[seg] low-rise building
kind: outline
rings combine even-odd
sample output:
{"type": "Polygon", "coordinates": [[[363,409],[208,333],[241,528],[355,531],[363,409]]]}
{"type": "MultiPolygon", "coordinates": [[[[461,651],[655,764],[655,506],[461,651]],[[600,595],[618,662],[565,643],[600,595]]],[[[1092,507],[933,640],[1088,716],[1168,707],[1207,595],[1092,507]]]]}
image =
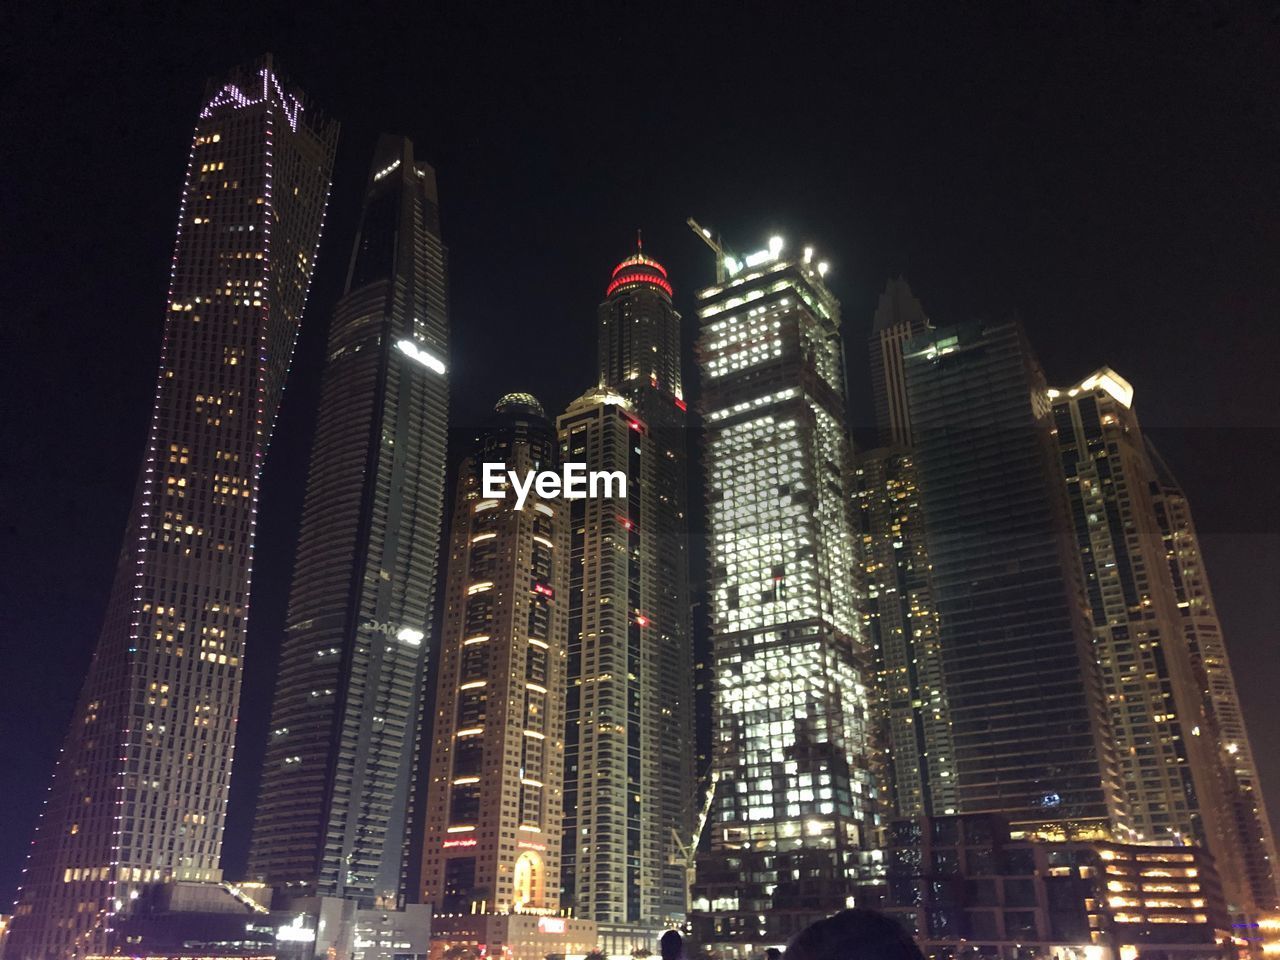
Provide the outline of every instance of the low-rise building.
{"type": "Polygon", "coordinates": [[[929,960],[974,957],[1008,960],[1210,960],[1234,955],[1229,915],[1212,859],[1199,847],[1118,843],[1106,841],[1049,841],[1011,836],[1007,821],[996,813],[895,820],[888,829],[886,892],[882,907],[914,935],[929,960]]]}
{"type": "Polygon", "coordinates": [[[398,910],[365,908],[354,898],[322,897],[291,897],[262,883],[219,883],[175,882],[144,887],[112,933],[109,945],[114,955],[139,960],[201,960],[205,958],[253,960],[425,960],[429,952],[433,912],[428,904],[410,904],[398,910]]]}

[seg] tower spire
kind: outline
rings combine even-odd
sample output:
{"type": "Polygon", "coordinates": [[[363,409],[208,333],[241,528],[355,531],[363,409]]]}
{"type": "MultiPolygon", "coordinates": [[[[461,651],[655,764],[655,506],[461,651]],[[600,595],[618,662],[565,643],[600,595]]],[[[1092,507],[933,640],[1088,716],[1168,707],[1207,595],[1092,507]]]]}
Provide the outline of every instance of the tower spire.
{"type": "Polygon", "coordinates": [[[637,228],[636,232],[637,248],[637,252],[641,254],[643,253],[643,249],[642,228],[637,228]]]}

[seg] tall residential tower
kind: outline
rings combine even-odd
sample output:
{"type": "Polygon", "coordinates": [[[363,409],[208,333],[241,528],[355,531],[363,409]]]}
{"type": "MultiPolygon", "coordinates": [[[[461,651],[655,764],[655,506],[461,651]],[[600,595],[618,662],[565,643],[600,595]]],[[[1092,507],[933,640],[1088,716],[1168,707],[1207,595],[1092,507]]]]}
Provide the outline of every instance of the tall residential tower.
{"type": "Polygon", "coordinates": [[[45,960],[105,951],[115,917],[145,883],[217,880],[241,683],[259,481],[307,294],[322,226],[337,133],[278,73],[269,56],[209,86],[195,129],[183,190],[153,410],[144,455],[105,621],[39,825],[6,949],[8,960],[45,960]]]}
{"type": "Polygon", "coordinates": [[[954,747],[943,665],[943,656],[921,500],[913,455],[908,448],[890,447],[857,453],[853,493],[860,523],[862,581],[859,594],[866,636],[873,655],[875,682],[870,684],[882,809],[901,818],[957,812],[954,747]]]}
{"type": "Polygon", "coordinates": [[[1136,840],[1171,844],[1193,842],[1207,848],[1214,858],[1227,900],[1237,911],[1254,912],[1244,875],[1242,850],[1229,809],[1227,755],[1183,626],[1150,485],[1153,473],[1132,401],[1134,389],[1115,371],[1104,367],[1069,388],[1049,390],[1062,479],[1071,507],[1072,523],[1091,620],[1093,648],[1103,683],[1119,769],[1136,840]]]}
{"type": "Polygon", "coordinates": [[[1205,710],[1211,714],[1227,772],[1228,813],[1240,847],[1245,881],[1256,911],[1275,911],[1280,905],[1277,893],[1276,846],[1225,643],[1222,627],[1216,611],[1200,542],[1186,494],[1148,438],[1147,446],[1152,465],[1151,489],[1156,516],[1173,585],[1183,635],[1204,699],[1205,710]]]}
{"type": "Polygon", "coordinates": [[[957,809],[954,751],[942,660],[942,651],[916,466],[911,448],[912,432],[905,376],[904,344],[932,328],[929,320],[904,279],[889,280],[875,312],[869,344],[876,425],[882,446],[858,453],[854,477],[854,491],[862,539],[860,607],[874,664],[873,709],[882,808],[900,817],[952,813],[957,809]]]}
{"type": "Polygon", "coordinates": [[[626,501],[587,499],[567,502],[570,519],[568,704],[566,734],[565,824],[562,881],[565,903],[577,916],[597,921],[608,953],[627,953],[683,921],[687,910],[687,856],[696,797],[692,719],[693,665],[687,563],[685,417],[680,364],[680,318],[671,304],[671,288],[662,265],[638,251],[615,267],[600,311],[599,385],[574,402],[557,421],[565,460],[586,463],[589,470],[619,471],[629,478],[626,501]]]}
{"type": "Polygon", "coordinates": [[[410,141],[385,135],[377,145],[344,293],[334,309],[300,534],[250,858],[249,875],[300,894],[352,898],[364,907],[395,907],[401,896],[406,826],[415,766],[414,759],[443,518],[448,402],[445,250],[442,246],[434,169],[416,160],[410,141]]]}
{"type": "Polygon", "coordinates": [[[781,942],[819,918],[851,904],[858,878],[859,851],[867,844],[874,790],[869,770],[864,661],[854,584],[856,549],[848,481],[852,461],[846,431],[839,305],[823,280],[827,264],[815,262],[811,251],[787,257],[777,237],[768,248],[742,260],[722,256],[720,282],[699,292],[699,356],[703,385],[708,551],[715,685],[715,790],[705,851],[699,858],[694,904],[695,926],[702,942],[737,943],[742,950],[781,942]]]}
{"type": "Polygon", "coordinates": [[[433,958],[452,947],[483,948],[482,955],[541,960],[549,954],[584,953],[595,945],[595,924],[559,915],[568,616],[568,501],[531,496],[520,508],[510,490],[504,499],[483,496],[482,463],[499,463],[523,476],[527,470],[555,469],[560,460],[556,434],[537,400],[528,394],[508,394],[498,402],[495,421],[485,430],[474,454],[461,465],[454,507],[444,602],[444,620],[435,699],[422,871],[422,901],[433,905],[433,958]]]}

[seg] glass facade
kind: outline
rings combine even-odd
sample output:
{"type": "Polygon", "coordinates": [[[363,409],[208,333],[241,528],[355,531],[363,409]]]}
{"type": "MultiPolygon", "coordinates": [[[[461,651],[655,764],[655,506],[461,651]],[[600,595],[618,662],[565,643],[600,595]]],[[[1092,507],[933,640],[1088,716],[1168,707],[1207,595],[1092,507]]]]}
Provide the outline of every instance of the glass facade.
{"type": "Polygon", "coordinates": [[[710,593],[715,691],[715,791],[695,888],[694,911],[699,937],[706,942],[778,943],[821,916],[851,904],[873,807],[863,659],[854,583],[856,548],[848,486],[851,457],[845,429],[839,309],[810,254],[791,260],[772,250],[753,256],[720,285],[699,291],[699,358],[702,373],[710,593]]]}
{"type": "Polygon", "coordinates": [[[322,118],[279,76],[269,56],[210,85],[194,133],[181,204],[153,411],[134,501],[104,624],[38,828],[5,955],[23,960],[105,951],[115,917],[149,881],[218,881],[247,623],[259,480],[313,270],[324,215],[338,127],[322,118]]]}
{"type": "Polygon", "coordinates": [[[871,381],[877,429],[881,444],[905,447],[911,444],[910,412],[906,386],[903,347],[907,341],[928,331],[931,326],[922,306],[904,279],[898,278],[889,281],[878,302],[869,343],[871,381]]]}
{"type": "Polygon", "coordinates": [[[394,907],[403,893],[402,870],[417,741],[443,519],[448,405],[445,251],[441,241],[435,172],[415,159],[410,141],[385,135],[377,144],[345,291],[334,309],[300,533],[249,866],[250,876],[303,894],[354,898],[364,907],[394,907]]]}
{"type": "Polygon", "coordinates": [[[905,364],[915,466],[926,527],[955,759],[956,798],[960,813],[1002,810],[1016,827],[1079,837],[1129,836],[1126,806],[1098,671],[1064,490],[1058,475],[1043,377],[1017,324],[977,324],[933,330],[906,343],[905,364]]]}
{"type": "Polygon", "coordinates": [[[858,454],[852,483],[861,540],[860,566],[862,581],[859,593],[865,633],[874,658],[873,711],[880,797],[884,809],[900,817],[958,811],[950,714],[947,704],[940,637],[918,480],[910,445],[912,437],[903,345],[932,329],[922,307],[903,278],[890,280],[878,301],[869,342],[871,379],[878,434],[884,446],[858,454]]]}

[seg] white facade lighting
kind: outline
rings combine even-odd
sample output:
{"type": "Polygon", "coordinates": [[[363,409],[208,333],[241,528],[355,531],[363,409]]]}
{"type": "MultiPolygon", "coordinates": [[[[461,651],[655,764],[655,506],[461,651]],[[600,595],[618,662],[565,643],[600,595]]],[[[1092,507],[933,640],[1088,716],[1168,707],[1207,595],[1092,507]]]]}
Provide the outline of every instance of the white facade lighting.
{"type": "Polygon", "coordinates": [[[1118,402],[1127,408],[1131,406],[1134,394],[1132,386],[1123,378],[1110,369],[1103,369],[1082,381],[1079,388],[1085,390],[1100,388],[1111,396],[1118,402]]]}
{"type": "Polygon", "coordinates": [[[276,933],[276,942],[290,942],[301,943],[314,942],[316,938],[316,930],[304,926],[306,918],[304,914],[299,914],[294,919],[291,924],[277,928],[276,933]]]}
{"type": "Polygon", "coordinates": [[[398,341],[395,346],[407,356],[415,360],[438,374],[444,375],[447,370],[445,362],[427,349],[421,342],[406,338],[398,341]]]}

